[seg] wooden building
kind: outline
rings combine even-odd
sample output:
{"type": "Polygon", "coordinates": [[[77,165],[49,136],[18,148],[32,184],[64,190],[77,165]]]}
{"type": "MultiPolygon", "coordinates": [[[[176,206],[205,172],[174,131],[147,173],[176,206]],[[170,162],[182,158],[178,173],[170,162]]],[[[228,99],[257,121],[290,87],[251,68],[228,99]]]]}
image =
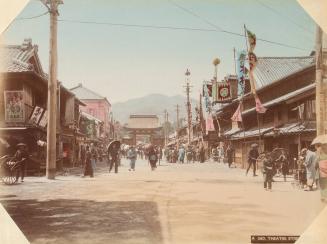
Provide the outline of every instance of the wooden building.
{"type": "MultiPolygon", "coordinates": [[[[32,156],[32,160],[37,165],[45,165],[46,155],[45,144],[46,140],[47,112],[47,97],[48,83],[47,76],[44,72],[38,56],[38,45],[32,45],[31,39],[25,39],[22,45],[9,45],[1,46],[1,51],[0,70],[1,74],[0,99],[0,137],[11,146],[7,148],[6,153],[13,153],[16,149],[16,144],[20,142],[26,143],[32,156]]],[[[77,122],[79,117],[79,105],[83,105],[72,93],[58,82],[60,88],[58,89],[57,130],[57,159],[62,159],[65,155],[69,157],[69,161],[74,161],[75,155],[76,134],[78,130],[77,122]],[[64,143],[71,145],[64,155],[64,143]]],[[[34,164],[29,164],[31,168],[34,164]]]]}
{"type": "Polygon", "coordinates": [[[225,146],[231,143],[235,150],[235,161],[242,166],[247,165],[247,155],[252,143],[260,143],[260,151],[270,151],[278,146],[287,149],[292,159],[298,156],[299,151],[303,147],[308,147],[315,136],[315,63],[313,55],[303,57],[264,57],[258,58],[258,62],[255,72],[255,76],[257,93],[262,103],[267,109],[266,113],[260,114],[256,112],[254,97],[250,92],[248,79],[243,100],[242,122],[232,122],[231,118],[239,103],[240,98],[235,99],[230,103],[225,105],[215,113],[216,119],[218,119],[221,125],[221,141],[224,141],[225,146]]]}

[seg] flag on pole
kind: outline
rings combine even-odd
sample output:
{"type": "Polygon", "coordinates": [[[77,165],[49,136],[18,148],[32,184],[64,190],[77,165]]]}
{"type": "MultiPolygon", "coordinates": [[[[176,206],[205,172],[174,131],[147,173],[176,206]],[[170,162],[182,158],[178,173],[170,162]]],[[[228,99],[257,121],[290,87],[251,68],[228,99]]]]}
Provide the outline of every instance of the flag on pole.
{"type": "Polygon", "coordinates": [[[245,91],[245,79],[246,69],[245,64],[246,56],[246,52],[247,51],[243,50],[237,53],[237,61],[236,59],[237,67],[238,87],[238,96],[243,96],[245,91]]]}
{"type": "Polygon", "coordinates": [[[250,46],[249,48],[249,52],[253,52],[254,49],[256,45],[256,35],[250,31],[246,29],[248,38],[248,41],[250,46]]]}
{"type": "Polygon", "coordinates": [[[268,109],[264,107],[261,102],[258,96],[256,95],[255,95],[256,111],[259,113],[265,113],[267,110],[268,109]]]}
{"type": "Polygon", "coordinates": [[[208,115],[206,119],[206,130],[208,134],[208,131],[213,131],[215,130],[212,116],[213,115],[209,114],[208,115]]]}
{"type": "Polygon", "coordinates": [[[214,80],[212,80],[212,101],[213,103],[217,101],[217,91],[218,87],[217,86],[217,82],[214,80]]]}
{"type": "Polygon", "coordinates": [[[231,118],[232,121],[237,122],[242,122],[242,116],[241,112],[242,114],[241,109],[241,103],[240,103],[237,108],[235,112],[231,118]]]}

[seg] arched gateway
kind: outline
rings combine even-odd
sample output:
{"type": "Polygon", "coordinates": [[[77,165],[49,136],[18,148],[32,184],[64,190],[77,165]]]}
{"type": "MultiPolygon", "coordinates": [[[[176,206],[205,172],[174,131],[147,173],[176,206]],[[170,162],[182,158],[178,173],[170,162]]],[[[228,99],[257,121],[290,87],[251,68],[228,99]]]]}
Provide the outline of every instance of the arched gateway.
{"type": "Polygon", "coordinates": [[[164,145],[164,136],[163,127],[159,123],[159,119],[157,115],[130,115],[128,122],[124,127],[125,134],[128,135],[123,138],[123,143],[131,145],[144,144],[150,143],[155,145],[162,146],[164,145]]]}

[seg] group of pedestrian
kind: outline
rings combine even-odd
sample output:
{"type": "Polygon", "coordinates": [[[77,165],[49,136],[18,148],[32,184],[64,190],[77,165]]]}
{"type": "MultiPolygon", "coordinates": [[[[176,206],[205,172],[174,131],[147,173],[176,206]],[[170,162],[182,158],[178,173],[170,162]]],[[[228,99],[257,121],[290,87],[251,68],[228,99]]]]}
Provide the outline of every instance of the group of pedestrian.
{"type": "Polygon", "coordinates": [[[198,144],[200,145],[191,146],[191,145],[187,146],[182,144],[177,146],[171,146],[167,147],[164,151],[164,155],[166,159],[167,162],[172,163],[180,163],[182,164],[186,162],[186,163],[197,162],[204,163],[205,161],[205,149],[202,143],[198,144]]]}
{"type": "Polygon", "coordinates": [[[83,177],[88,176],[89,176],[92,178],[94,177],[94,173],[96,169],[97,162],[101,160],[102,159],[102,155],[101,152],[98,147],[92,143],[90,144],[82,145],[80,154],[81,156],[81,163],[84,167],[84,173],[83,177]]]}

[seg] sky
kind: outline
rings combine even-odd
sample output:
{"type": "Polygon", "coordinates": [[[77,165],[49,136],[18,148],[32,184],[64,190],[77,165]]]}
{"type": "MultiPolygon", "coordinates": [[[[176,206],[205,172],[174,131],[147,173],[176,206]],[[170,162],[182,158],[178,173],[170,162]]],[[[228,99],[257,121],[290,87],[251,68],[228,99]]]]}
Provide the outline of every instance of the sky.
{"type": "MultiPolygon", "coordinates": [[[[227,74],[235,74],[233,49],[240,50],[246,48],[245,38],[225,33],[217,30],[224,30],[242,34],[245,26],[259,38],[293,46],[299,49],[258,41],[255,52],[258,57],[271,56],[307,56],[314,48],[314,37],[315,23],[295,0],[118,0],[63,0],[64,4],[59,6],[60,15],[58,25],[58,77],[68,89],[80,83],[107,98],[112,103],[120,102],[154,93],[173,95],[184,95],[185,73],[187,67],[191,73],[192,97],[198,98],[202,82],[212,79],[214,71],[213,59],[217,57],[222,61],[218,67],[218,79],[222,79],[227,74]],[[181,27],[196,29],[209,29],[214,31],[158,29],[151,28],[127,27],[99,24],[73,23],[66,20],[103,23],[181,27]]],[[[21,44],[24,38],[32,38],[33,44],[38,45],[40,57],[44,71],[48,72],[49,46],[49,15],[31,19],[20,19],[38,16],[47,11],[45,7],[39,0],[31,0],[25,8],[2,36],[7,44],[21,44]]]]}

